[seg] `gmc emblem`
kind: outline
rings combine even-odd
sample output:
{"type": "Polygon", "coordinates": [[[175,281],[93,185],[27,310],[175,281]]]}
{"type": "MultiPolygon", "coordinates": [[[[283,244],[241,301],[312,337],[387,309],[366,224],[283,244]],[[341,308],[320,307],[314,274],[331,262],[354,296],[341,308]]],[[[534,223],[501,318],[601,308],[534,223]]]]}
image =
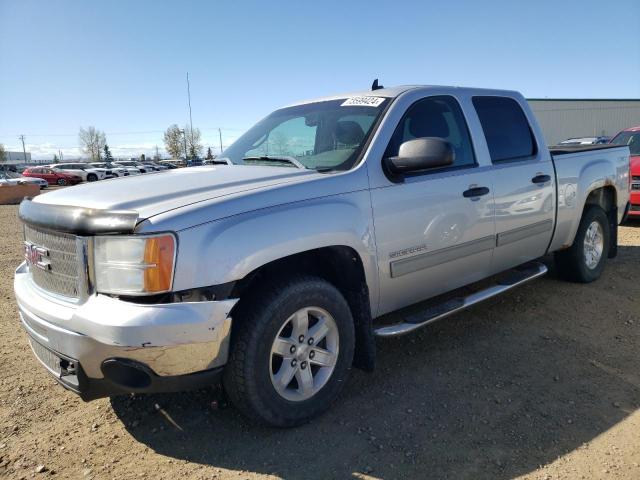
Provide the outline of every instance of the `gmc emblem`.
{"type": "Polygon", "coordinates": [[[25,258],[28,264],[36,267],[46,271],[50,270],[51,266],[49,258],[49,251],[42,247],[33,244],[29,242],[24,242],[25,254],[25,258]]]}

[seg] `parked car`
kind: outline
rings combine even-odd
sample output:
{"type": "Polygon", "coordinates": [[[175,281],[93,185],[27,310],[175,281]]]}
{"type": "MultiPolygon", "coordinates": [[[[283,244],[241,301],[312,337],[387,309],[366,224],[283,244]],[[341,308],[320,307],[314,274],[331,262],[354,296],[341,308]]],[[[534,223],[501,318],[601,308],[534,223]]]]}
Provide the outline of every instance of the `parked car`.
{"type": "Polygon", "coordinates": [[[60,163],[58,164],[49,165],[48,167],[58,171],[75,175],[81,177],[82,181],[91,182],[105,179],[111,173],[106,169],[93,167],[87,163],[60,163]]]}
{"type": "Polygon", "coordinates": [[[37,184],[42,190],[48,186],[48,182],[44,179],[33,177],[26,177],[11,171],[0,171],[0,184],[7,184],[11,185],[24,184],[37,184]]]}
{"type": "Polygon", "coordinates": [[[175,169],[180,167],[176,164],[176,163],[168,161],[160,161],[160,163],[159,164],[164,166],[168,169],[175,169]]]}
{"type": "Polygon", "coordinates": [[[566,140],[560,142],[559,145],[585,145],[602,144],[606,144],[610,142],[610,137],[602,136],[595,137],[582,137],[570,138],[566,140]]]}
{"type": "Polygon", "coordinates": [[[88,165],[94,168],[104,168],[107,172],[107,178],[128,177],[130,174],[126,167],[121,166],[116,164],[112,162],[92,162],[88,165]]]}
{"type": "Polygon", "coordinates": [[[123,160],[125,161],[118,160],[120,161],[113,162],[118,165],[123,166],[129,168],[133,168],[137,169],[139,173],[146,173],[150,170],[142,164],[138,162],[133,161],[129,161],[123,160]]]}
{"type": "Polygon", "coordinates": [[[640,218],[640,126],[636,126],[622,131],[613,138],[610,143],[613,145],[625,145],[629,147],[630,152],[631,198],[631,203],[629,215],[635,218],[640,218]]]}
{"type": "Polygon", "coordinates": [[[83,181],[80,176],[63,172],[49,167],[29,167],[22,172],[23,177],[38,178],[45,180],[50,185],[57,185],[62,186],[71,185],[75,185],[83,181]]]}
{"type": "Polygon", "coordinates": [[[240,137],[223,155],[233,165],[196,167],[53,192],[21,203],[19,214],[25,226],[27,260],[16,270],[14,287],[21,318],[36,356],[62,385],[88,400],[118,394],[170,391],[210,385],[220,378],[232,402],[249,417],[273,426],[295,426],[326,410],[346,383],[352,365],[369,371],[375,366],[375,339],[406,334],[545,274],[548,268],[536,259],[554,252],[559,275],[578,282],[598,280],[608,258],[616,256],[617,225],[623,220],[629,201],[629,147],[606,145],[547,147],[539,126],[524,96],[512,91],[446,87],[401,87],[323,98],[276,110],[240,137]],[[380,323],[381,316],[427,299],[431,303],[395,314],[395,324],[380,323]],[[527,203],[526,209],[506,207],[507,215],[495,215],[494,203],[527,203]],[[42,254],[54,249],[65,252],[61,258],[42,254]]]}
{"type": "Polygon", "coordinates": [[[146,162],[142,164],[146,167],[147,171],[162,171],[167,169],[168,167],[151,162],[146,162]]]}

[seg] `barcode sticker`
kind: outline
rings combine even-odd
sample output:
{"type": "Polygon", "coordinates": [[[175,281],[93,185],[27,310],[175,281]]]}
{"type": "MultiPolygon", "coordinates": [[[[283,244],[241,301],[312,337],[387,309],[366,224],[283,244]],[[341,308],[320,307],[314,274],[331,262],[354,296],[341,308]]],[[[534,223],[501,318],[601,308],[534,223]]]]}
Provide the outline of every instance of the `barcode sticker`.
{"type": "Polygon", "coordinates": [[[357,97],[353,97],[349,98],[340,105],[343,106],[363,106],[378,107],[385,99],[381,97],[367,96],[359,96],[357,97]]]}

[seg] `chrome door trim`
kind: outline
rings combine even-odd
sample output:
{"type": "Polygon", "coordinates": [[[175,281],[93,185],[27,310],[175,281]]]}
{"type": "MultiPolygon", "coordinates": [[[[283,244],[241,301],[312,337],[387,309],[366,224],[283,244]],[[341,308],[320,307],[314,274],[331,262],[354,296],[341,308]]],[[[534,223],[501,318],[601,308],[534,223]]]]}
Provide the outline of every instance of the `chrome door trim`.
{"type": "Polygon", "coordinates": [[[490,235],[475,240],[433,251],[394,261],[390,263],[391,278],[395,278],[421,270],[433,267],[438,265],[485,251],[490,250],[495,247],[495,235],[490,235]]]}

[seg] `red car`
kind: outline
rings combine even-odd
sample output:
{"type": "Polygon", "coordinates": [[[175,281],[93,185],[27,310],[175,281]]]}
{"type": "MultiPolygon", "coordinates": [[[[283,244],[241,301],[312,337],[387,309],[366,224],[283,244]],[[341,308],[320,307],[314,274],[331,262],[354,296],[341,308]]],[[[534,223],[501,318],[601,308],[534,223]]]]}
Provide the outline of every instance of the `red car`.
{"type": "Polygon", "coordinates": [[[34,177],[44,179],[51,185],[58,185],[62,186],[69,185],[74,185],[81,182],[82,178],[78,176],[62,172],[46,167],[32,167],[25,169],[22,175],[26,177],[34,177]]]}
{"type": "Polygon", "coordinates": [[[636,126],[622,131],[613,138],[610,143],[629,146],[630,150],[630,164],[631,184],[630,201],[631,205],[629,213],[629,217],[640,218],[640,126],[636,126]]]}

